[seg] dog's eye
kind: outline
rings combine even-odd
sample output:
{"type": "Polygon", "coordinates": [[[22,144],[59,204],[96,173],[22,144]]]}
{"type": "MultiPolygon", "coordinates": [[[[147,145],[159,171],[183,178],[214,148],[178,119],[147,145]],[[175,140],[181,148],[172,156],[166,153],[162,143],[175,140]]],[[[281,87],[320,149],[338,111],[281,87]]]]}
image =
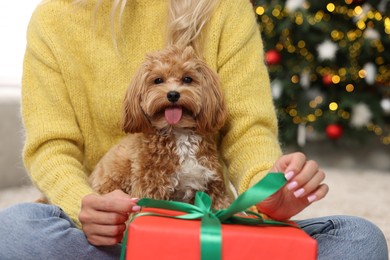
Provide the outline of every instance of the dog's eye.
{"type": "Polygon", "coordinates": [[[184,83],[190,83],[194,80],[190,77],[184,77],[183,80],[184,83]]]}
{"type": "Polygon", "coordinates": [[[156,84],[160,84],[164,82],[165,81],[161,78],[158,78],[154,80],[155,85],[156,84]]]}

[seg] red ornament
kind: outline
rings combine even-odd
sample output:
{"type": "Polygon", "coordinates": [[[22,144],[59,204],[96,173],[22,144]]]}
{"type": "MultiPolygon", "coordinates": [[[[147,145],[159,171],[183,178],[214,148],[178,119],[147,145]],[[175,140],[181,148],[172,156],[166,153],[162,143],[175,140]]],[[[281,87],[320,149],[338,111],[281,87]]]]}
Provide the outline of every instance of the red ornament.
{"type": "Polygon", "coordinates": [[[332,75],[330,74],[325,74],[322,79],[322,83],[323,81],[324,85],[329,86],[333,84],[332,79],[332,75]]]}
{"type": "Polygon", "coordinates": [[[281,55],[277,50],[271,49],[272,50],[268,50],[265,54],[265,59],[267,64],[271,65],[275,65],[280,63],[281,61],[281,55]]]}
{"type": "Polygon", "coordinates": [[[342,136],[343,133],[343,129],[340,125],[336,124],[331,124],[326,127],[326,133],[328,137],[329,138],[333,140],[337,140],[338,139],[342,136]]]}

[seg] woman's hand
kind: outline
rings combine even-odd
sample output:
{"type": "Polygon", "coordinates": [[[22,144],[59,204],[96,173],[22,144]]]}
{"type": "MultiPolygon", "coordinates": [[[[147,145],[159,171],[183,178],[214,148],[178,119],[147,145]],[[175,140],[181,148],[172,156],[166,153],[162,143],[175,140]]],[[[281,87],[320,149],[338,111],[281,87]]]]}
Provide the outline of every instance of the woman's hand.
{"type": "Polygon", "coordinates": [[[313,202],[324,198],[329,189],[327,185],[323,183],[326,174],[321,170],[315,161],[307,161],[305,155],[301,153],[291,153],[278,158],[270,172],[283,172],[288,182],[286,185],[273,195],[258,204],[257,205],[258,209],[272,218],[278,220],[286,220],[297,214],[313,202]]]}
{"type": "Polygon", "coordinates": [[[89,194],[82,199],[82,207],[79,215],[79,219],[82,224],[82,228],[89,242],[96,246],[105,246],[114,245],[122,241],[123,235],[126,228],[125,222],[128,220],[129,214],[140,210],[140,207],[136,205],[137,199],[132,199],[125,193],[119,190],[114,191],[104,195],[89,194]]]}

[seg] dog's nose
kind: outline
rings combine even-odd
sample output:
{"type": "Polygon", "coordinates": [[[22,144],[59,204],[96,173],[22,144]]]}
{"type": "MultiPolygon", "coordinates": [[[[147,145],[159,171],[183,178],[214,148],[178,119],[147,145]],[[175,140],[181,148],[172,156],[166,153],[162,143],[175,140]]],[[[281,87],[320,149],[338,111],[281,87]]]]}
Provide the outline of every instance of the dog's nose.
{"type": "Polygon", "coordinates": [[[178,101],[180,97],[180,93],[176,91],[171,91],[167,93],[167,99],[172,103],[174,103],[178,101]]]}

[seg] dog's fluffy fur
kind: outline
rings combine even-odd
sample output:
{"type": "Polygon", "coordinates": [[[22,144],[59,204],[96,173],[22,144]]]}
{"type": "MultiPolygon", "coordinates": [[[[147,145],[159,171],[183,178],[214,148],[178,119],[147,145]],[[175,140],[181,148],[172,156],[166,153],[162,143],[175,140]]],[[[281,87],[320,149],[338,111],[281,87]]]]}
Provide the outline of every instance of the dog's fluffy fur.
{"type": "Polygon", "coordinates": [[[222,171],[218,158],[215,137],[215,132],[223,126],[226,116],[226,109],[223,96],[220,89],[218,76],[200,59],[195,55],[192,48],[188,47],[183,50],[172,46],[147,56],[128,88],[124,102],[123,121],[123,129],[128,135],[118,144],[108,151],[98,164],[90,177],[92,188],[97,192],[103,194],[117,189],[121,189],[132,197],[146,197],[158,199],[192,202],[196,191],[204,191],[209,194],[213,201],[213,207],[217,209],[228,207],[229,202],[222,171]]]}

